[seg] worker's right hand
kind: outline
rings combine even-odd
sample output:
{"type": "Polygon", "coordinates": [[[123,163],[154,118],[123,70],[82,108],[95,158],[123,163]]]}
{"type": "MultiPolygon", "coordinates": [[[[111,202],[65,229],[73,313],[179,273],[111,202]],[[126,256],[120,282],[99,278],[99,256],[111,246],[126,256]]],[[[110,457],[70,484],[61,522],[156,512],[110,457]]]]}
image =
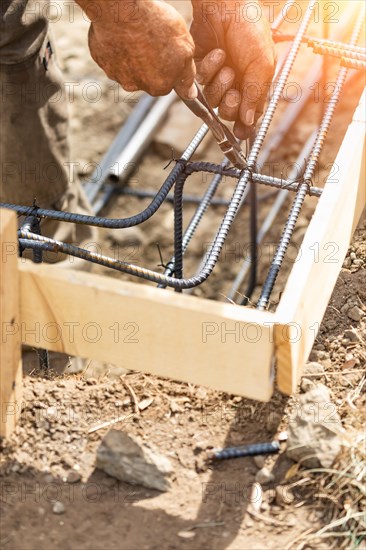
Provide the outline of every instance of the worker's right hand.
{"type": "Polygon", "coordinates": [[[143,90],[154,96],[167,95],[174,87],[178,94],[187,99],[196,97],[197,91],[193,83],[195,76],[195,65],[193,60],[194,43],[184,20],[174,8],[167,4],[156,0],[132,0],[127,2],[123,0],[102,0],[90,2],[86,0],[76,0],[92,21],[89,33],[89,46],[92,57],[112,80],[116,81],[127,91],[143,90]]]}

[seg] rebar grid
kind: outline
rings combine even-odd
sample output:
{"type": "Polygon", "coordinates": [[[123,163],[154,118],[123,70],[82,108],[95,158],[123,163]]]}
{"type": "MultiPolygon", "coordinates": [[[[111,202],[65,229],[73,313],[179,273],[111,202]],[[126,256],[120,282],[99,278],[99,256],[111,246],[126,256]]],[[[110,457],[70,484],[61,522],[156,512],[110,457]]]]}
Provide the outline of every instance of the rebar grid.
{"type": "MultiPolygon", "coordinates": [[[[349,69],[342,67],[339,71],[334,91],[326,109],[307,163],[300,177],[293,174],[286,180],[262,174],[257,165],[263,151],[263,145],[285,87],[302,43],[306,42],[322,54],[339,53],[343,61],[347,55],[347,62],[361,63],[366,50],[356,45],[364,19],[359,17],[349,43],[307,37],[306,32],[317,0],[310,0],[296,35],[290,37],[292,44],[279,75],[271,98],[249,152],[247,169],[241,171],[230,167],[227,159],[220,165],[204,162],[191,162],[192,157],[208,132],[207,125],[202,125],[148,206],[136,215],[120,219],[82,215],[39,208],[35,206],[22,206],[4,203],[0,206],[12,209],[22,216],[27,216],[26,223],[19,229],[19,241],[21,249],[33,249],[36,258],[44,251],[61,252],[156,283],[162,288],[171,287],[178,291],[194,288],[206,281],[215,267],[232,224],[248,195],[249,183],[252,189],[251,204],[256,201],[255,184],[269,186],[279,190],[280,195],[267,219],[267,230],[289,191],[295,193],[295,198],[275,255],[271,264],[257,307],[262,310],[268,307],[270,296],[290,242],[299,213],[307,194],[320,197],[322,190],[312,184],[312,179],[349,69]],[[82,248],[41,236],[38,231],[32,231],[34,220],[51,219],[64,222],[82,224],[113,229],[130,227],[141,224],[153,216],[170,196],[169,192],[174,188],[174,255],[167,264],[163,273],[94,253],[82,248]],[[235,179],[237,183],[220,226],[198,272],[193,277],[183,278],[184,254],[205,213],[213,202],[214,197],[224,176],[235,179]],[[183,232],[183,218],[184,186],[189,176],[196,172],[212,173],[214,176],[202,198],[185,232],[183,232]]],[[[255,278],[256,258],[245,259],[244,266],[254,263],[250,287],[255,287],[255,278]]],[[[257,245],[256,230],[252,215],[252,245],[257,245]]],[[[278,32],[281,22],[278,18],[273,28],[278,32]]],[[[258,235],[262,237],[266,220],[258,235]]],[[[289,6],[295,2],[288,0],[289,6]]],[[[244,267],[242,274],[247,273],[244,267]]]]}

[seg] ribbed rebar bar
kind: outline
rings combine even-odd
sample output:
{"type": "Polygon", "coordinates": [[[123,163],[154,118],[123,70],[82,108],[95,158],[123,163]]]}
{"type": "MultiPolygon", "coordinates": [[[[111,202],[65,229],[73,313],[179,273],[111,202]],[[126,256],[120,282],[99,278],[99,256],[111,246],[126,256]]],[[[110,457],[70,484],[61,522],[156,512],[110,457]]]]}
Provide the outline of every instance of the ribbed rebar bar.
{"type": "MultiPolygon", "coordinates": [[[[191,288],[200,284],[207,279],[216,264],[230,228],[241,204],[250,178],[256,163],[257,157],[266,135],[291,70],[299,50],[304,35],[317,0],[310,0],[303,19],[280,76],[276,87],[259,129],[248,159],[249,169],[244,171],[238,182],[233,194],[232,199],[212,245],[208,251],[205,265],[199,274],[188,279],[177,279],[143,268],[90,252],[66,243],[63,243],[27,232],[20,231],[22,245],[35,249],[44,247],[82,258],[137,276],[178,289],[191,288]]],[[[171,187],[171,180],[175,180],[188,168],[185,163],[179,162],[175,167],[160,190],[160,196],[144,211],[138,215],[133,217],[133,224],[130,217],[124,220],[111,220],[104,218],[97,218],[98,222],[92,217],[84,216],[84,223],[92,222],[91,225],[99,225],[103,227],[128,227],[136,224],[136,218],[142,218],[148,219],[154,212],[150,213],[152,204],[161,204],[171,187]],[[161,196],[163,188],[165,193],[163,199],[161,196]]],[[[75,221],[79,217],[79,223],[83,223],[78,215],[72,214],[63,215],[71,218],[67,221],[75,221]],[[74,216],[74,220],[70,217],[74,216]]],[[[199,143],[203,138],[199,132],[207,133],[207,128],[202,127],[196,136],[199,143]]],[[[39,209],[36,209],[37,215],[42,215],[39,209]]],[[[195,149],[194,145],[190,144],[190,149],[195,149]]],[[[218,168],[215,164],[212,173],[218,168]]],[[[30,213],[35,214],[34,208],[30,213]]],[[[207,166],[205,170],[210,171],[207,166]]]]}
{"type": "Polygon", "coordinates": [[[313,49],[314,53],[318,54],[327,55],[338,58],[342,58],[345,57],[350,59],[362,61],[366,61],[366,54],[364,53],[354,52],[350,50],[346,50],[332,47],[328,46],[319,45],[315,45],[313,49]]]}
{"type": "MultiPolygon", "coordinates": [[[[278,213],[283,206],[289,194],[289,190],[280,190],[272,207],[266,217],[258,233],[257,240],[257,246],[259,246],[272,225],[278,213]]],[[[244,260],[241,268],[227,296],[230,301],[238,301],[238,303],[242,304],[242,299],[237,300],[237,296],[240,287],[250,267],[251,262],[250,255],[244,259],[244,260]]],[[[316,130],[310,136],[298,156],[298,161],[302,159],[307,159],[311,152],[316,135],[316,130]]],[[[291,176],[295,178],[298,176],[295,169],[293,169],[291,176]]]]}
{"type": "Polygon", "coordinates": [[[350,57],[342,57],[341,60],[341,66],[346,68],[349,69],[353,69],[358,70],[365,71],[366,67],[366,61],[364,61],[348,58],[350,57]]]}
{"type": "Polygon", "coordinates": [[[341,50],[345,50],[358,53],[365,54],[365,47],[357,46],[355,44],[327,39],[317,38],[308,38],[307,41],[308,45],[312,47],[324,46],[341,50]]]}
{"type": "Polygon", "coordinates": [[[231,447],[209,451],[208,453],[208,457],[213,460],[221,460],[233,458],[237,458],[249,456],[270,455],[279,453],[280,449],[280,443],[276,441],[265,443],[257,443],[251,444],[235,447],[231,447]]]}
{"type": "Polygon", "coordinates": [[[130,227],[141,224],[150,218],[158,210],[176,181],[176,179],[184,170],[186,160],[188,162],[208,132],[207,125],[202,125],[184,152],[181,158],[182,163],[178,161],[154,198],[148,207],[141,212],[131,217],[120,219],[113,219],[63,212],[35,207],[22,206],[5,203],[0,203],[0,207],[8,208],[14,210],[19,214],[24,215],[35,215],[40,218],[46,218],[64,222],[81,224],[113,229],[130,227]]]}
{"type": "MultiPolygon", "coordinates": [[[[21,228],[24,232],[33,232],[38,235],[42,235],[41,234],[39,219],[35,216],[27,216],[22,225],[21,228]]],[[[50,367],[49,362],[49,355],[48,350],[44,349],[35,349],[38,357],[40,369],[43,371],[48,371],[50,367]]],[[[33,262],[37,264],[42,263],[43,259],[43,253],[42,249],[35,248],[33,251],[33,262]]],[[[23,248],[21,246],[21,251],[23,248]]]]}
{"type": "MultiPolygon", "coordinates": [[[[182,245],[182,253],[184,254],[205,213],[210,205],[215,204],[213,198],[224,175],[219,173],[214,176],[209,186],[203,196],[192,218],[191,219],[183,236],[182,245]]],[[[175,270],[175,257],[173,256],[166,265],[164,274],[168,276],[172,275],[175,270]]],[[[226,169],[229,163],[226,158],[221,165],[222,170],[226,169]]],[[[230,202],[225,200],[225,206],[229,206],[230,202]]],[[[159,285],[159,288],[164,288],[165,285],[159,285]]],[[[224,200],[220,199],[223,202],[220,204],[224,204],[224,200]]],[[[187,196],[185,194],[184,199],[185,200],[187,196]]]]}
{"type": "MultiPolygon", "coordinates": [[[[273,259],[257,305],[257,309],[262,310],[268,307],[270,297],[286,253],[308,188],[312,179],[327,134],[344,84],[346,79],[348,70],[345,68],[341,68],[338,73],[333,93],[329,101],[315,141],[314,146],[304,173],[303,182],[300,186],[296,195],[288,218],[283,231],[280,241],[273,259]]],[[[351,44],[356,44],[363,25],[364,15],[362,14],[358,19],[350,41],[351,44]]]]}

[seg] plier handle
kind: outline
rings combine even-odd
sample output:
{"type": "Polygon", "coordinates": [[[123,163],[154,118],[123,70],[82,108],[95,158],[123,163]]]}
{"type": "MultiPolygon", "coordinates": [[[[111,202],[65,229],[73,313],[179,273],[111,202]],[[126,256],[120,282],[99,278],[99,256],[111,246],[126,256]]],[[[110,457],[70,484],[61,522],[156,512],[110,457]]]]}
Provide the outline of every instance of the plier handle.
{"type": "Polygon", "coordinates": [[[207,101],[203,93],[197,84],[198,95],[196,99],[193,100],[181,99],[195,115],[202,119],[204,123],[208,126],[220,148],[224,154],[232,164],[232,165],[241,170],[247,168],[247,160],[237,140],[231,130],[221,121],[207,101]]]}

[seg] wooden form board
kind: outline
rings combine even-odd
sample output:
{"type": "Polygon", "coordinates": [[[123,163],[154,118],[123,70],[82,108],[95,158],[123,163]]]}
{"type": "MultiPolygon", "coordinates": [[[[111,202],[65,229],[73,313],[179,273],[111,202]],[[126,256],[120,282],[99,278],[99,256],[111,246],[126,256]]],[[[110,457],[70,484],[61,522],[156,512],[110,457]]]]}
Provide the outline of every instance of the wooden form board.
{"type": "Polygon", "coordinates": [[[21,413],[21,401],[22,367],[20,359],[20,334],[17,328],[20,322],[19,276],[17,266],[17,254],[18,246],[15,239],[17,227],[16,216],[12,211],[0,210],[0,217],[1,230],[0,235],[0,307],[1,331],[0,356],[0,436],[7,437],[11,434],[21,413]]]}
{"type": "Polygon", "coordinates": [[[62,270],[54,266],[36,265],[28,263],[20,265],[21,333],[22,341],[29,345],[102,361],[175,379],[208,386],[220,390],[245,395],[254,399],[268,400],[273,392],[272,361],[274,348],[273,331],[273,316],[227,304],[223,304],[101,276],[69,270],[62,270]]]}
{"type": "Polygon", "coordinates": [[[366,104],[364,92],[334,163],[338,170],[334,177],[329,177],[306,233],[276,312],[276,320],[278,324],[275,331],[276,335],[277,376],[279,389],[288,395],[294,392],[301,376],[302,368],[309,355],[340,271],[355,228],[363,211],[366,201],[365,148],[365,122],[366,104]]]}
{"type": "MultiPolygon", "coordinates": [[[[105,277],[43,265],[13,260],[1,267],[7,279],[5,296],[2,285],[2,314],[5,320],[13,315],[18,328],[2,350],[1,374],[6,381],[1,397],[15,402],[20,399],[12,391],[19,388],[19,341],[32,346],[97,360],[197,384],[263,401],[269,400],[274,388],[273,365],[277,361],[277,379],[280,389],[287,394],[294,393],[303,366],[309,354],[339,272],[356,224],[365,205],[365,117],[365,94],[346,135],[336,160],[339,171],[337,180],[328,180],[304,239],[276,313],[261,312],[229,304],[224,304],[105,277]],[[17,299],[21,303],[19,316],[17,299]],[[19,292],[16,291],[19,276],[19,292]]],[[[17,245],[15,213],[2,211],[2,237],[16,249],[17,245]]],[[[3,433],[9,433],[14,425],[10,422],[3,433]]]]}

